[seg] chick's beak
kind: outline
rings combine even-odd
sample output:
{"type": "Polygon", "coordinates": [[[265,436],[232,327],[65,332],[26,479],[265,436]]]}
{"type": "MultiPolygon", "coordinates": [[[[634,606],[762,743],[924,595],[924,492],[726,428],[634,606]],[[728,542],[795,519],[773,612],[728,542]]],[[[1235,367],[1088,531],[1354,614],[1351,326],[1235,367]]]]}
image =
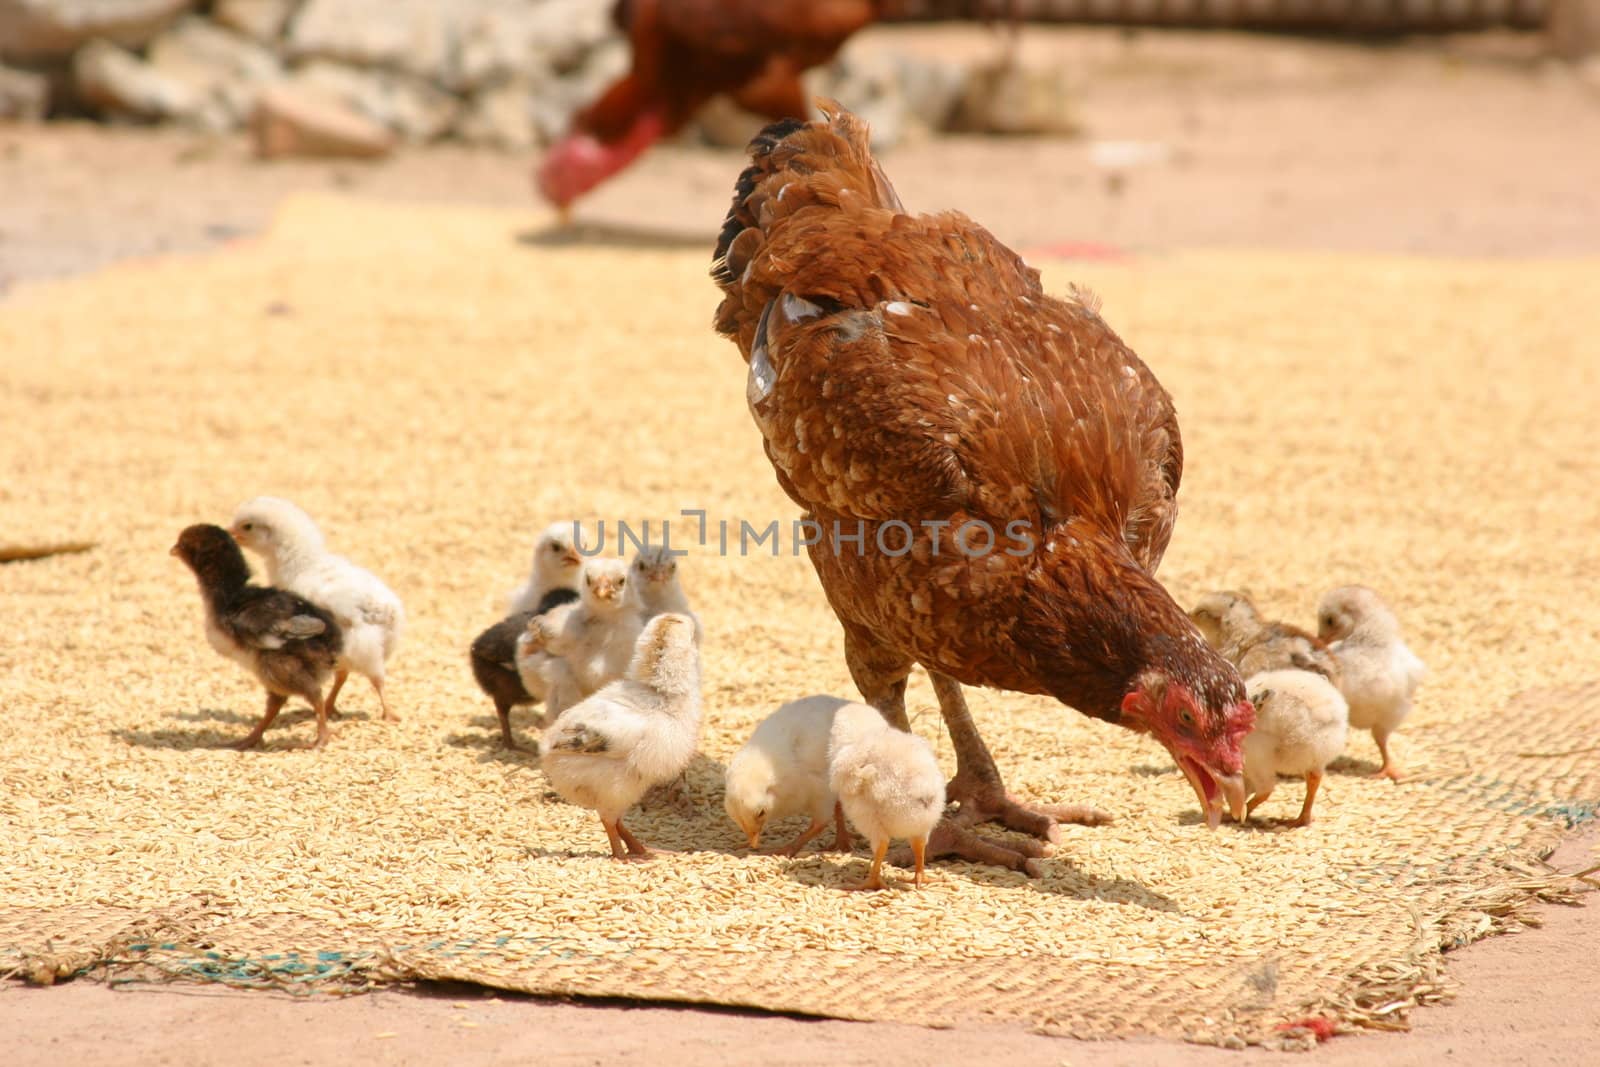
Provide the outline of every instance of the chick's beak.
{"type": "Polygon", "coordinates": [[[761,829],[747,831],[748,842],[750,849],[757,849],[759,845],[761,834],[761,829]]]}
{"type": "Polygon", "coordinates": [[[178,557],[180,553],[180,548],[178,544],[174,544],[169,551],[169,556],[178,557]]]}
{"type": "Polygon", "coordinates": [[[582,558],[575,552],[569,551],[561,557],[564,564],[574,567],[581,566],[582,558]]]}

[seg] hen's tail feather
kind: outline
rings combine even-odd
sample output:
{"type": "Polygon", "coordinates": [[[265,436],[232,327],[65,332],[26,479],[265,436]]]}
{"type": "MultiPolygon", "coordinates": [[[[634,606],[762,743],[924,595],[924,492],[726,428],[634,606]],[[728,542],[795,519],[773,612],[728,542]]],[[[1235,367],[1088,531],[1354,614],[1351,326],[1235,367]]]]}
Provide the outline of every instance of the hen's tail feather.
{"type": "Polygon", "coordinates": [[[718,315],[717,329],[729,334],[734,328],[731,304],[736,303],[746,270],[768,237],[789,218],[806,209],[818,206],[837,208],[848,198],[853,206],[874,206],[903,213],[901,202],[871,154],[867,124],[832,101],[818,101],[824,118],[810,123],[790,118],[766,126],[748,147],[751,160],[736,182],[732,203],[717,243],[711,276],[729,298],[718,315]]]}

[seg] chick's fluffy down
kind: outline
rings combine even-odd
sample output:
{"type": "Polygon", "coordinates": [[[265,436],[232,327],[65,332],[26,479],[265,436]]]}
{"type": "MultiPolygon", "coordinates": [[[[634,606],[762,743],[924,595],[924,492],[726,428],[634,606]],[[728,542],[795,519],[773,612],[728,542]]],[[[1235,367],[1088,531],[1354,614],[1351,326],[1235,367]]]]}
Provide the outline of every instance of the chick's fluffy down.
{"type": "Polygon", "coordinates": [[[921,737],[892,728],[874,707],[853,703],[836,710],[829,745],[829,782],[850,822],[875,844],[895,838],[925,839],[943,815],[946,795],[945,779],[930,744],[921,737]]]}
{"type": "Polygon", "coordinates": [[[564,711],[546,736],[541,764],[555,789],[570,802],[597,810],[605,820],[617,819],[652,786],[670,781],[685,769],[696,751],[701,709],[698,654],[694,642],[692,619],[674,613],[655,618],[640,637],[626,675],[564,711]]]}
{"type": "Polygon", "coordinates": [[[804,814],[819,822],[829,819],[837,802],[829,781],[829,742],[836,712],[851,703],[838,697],[817,695],[786,703],[759,724],[746,744],[730,759],[726,772],[725,807],[732,820],[748,833],[758,834],[765,825],[790,816],[804,814]]]}
{"type": "Polygon", "coordinates": [[[1337,688],[1324,676],[1310,671],[1288,669],[1263,672],[1252,676],[1245,685],[1256,710],[1256,726],[1244,741],[1244,777],[1248,793],[1254,796],[1272,791],[1278,775],[1297,776],[1319,773],[1344,750],[1348,733],[1348,706],[1337,688]]]}
{"type": "Polygon", "coordinates": [[[344,635],[341,664],[375,681],[383,680],[386,661],[395,654],[404,628],[404,610],[398,596],[375,574],[328,550],[322,533],[308,514],[287,499],[260,496],[239,506],[233,518],[233,531],[239,542],[262,556],[270,583],[325,608],[334,616],[344,635]]]}

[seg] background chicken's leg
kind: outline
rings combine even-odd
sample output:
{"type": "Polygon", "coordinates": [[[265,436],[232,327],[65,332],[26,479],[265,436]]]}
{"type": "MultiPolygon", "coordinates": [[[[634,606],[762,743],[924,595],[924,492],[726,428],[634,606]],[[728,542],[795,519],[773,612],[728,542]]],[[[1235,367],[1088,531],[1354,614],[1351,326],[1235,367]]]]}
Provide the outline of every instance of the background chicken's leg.
{"type": "Polygon", "coordinates": [[[263,716],[251,733],[240,741],[233,743],[230,747],[241,750],[247,750],[254,747],[260,743],[264,735],[286,702],[287,696],[269,692],[263,716]]]}
{"type": "Polygon", "coordinates": [[[1303,827],[1308,826],[1312,823],[1312,810],[1313,802],[1323,777],[1321,772],[1309,772],[1305,775],[1306,787],[1306,793],[1301,813],[1291,825],[1303,827]]]}

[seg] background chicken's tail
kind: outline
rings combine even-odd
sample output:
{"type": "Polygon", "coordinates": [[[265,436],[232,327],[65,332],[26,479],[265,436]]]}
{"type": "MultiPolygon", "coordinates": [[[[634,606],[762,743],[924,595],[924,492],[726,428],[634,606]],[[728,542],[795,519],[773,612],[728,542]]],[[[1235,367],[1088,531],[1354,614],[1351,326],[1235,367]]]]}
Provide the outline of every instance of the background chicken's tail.
{"type": "Polygon", "coordinates": [[[716,247],[711,275],[726,296],[717,313],[716,328],[726,335],[738,334],[742,310],[765,303],[744,292],[752,264],[765,244],[789,219],[806,210],[874,207],[904,212],[897,195],[870,152],[868,125],[833,101],[818,101],[824,118],[810,122],[788,119],[766,126],[749,146],[751,161],[737,180],[731,206],[716,247]]]}

